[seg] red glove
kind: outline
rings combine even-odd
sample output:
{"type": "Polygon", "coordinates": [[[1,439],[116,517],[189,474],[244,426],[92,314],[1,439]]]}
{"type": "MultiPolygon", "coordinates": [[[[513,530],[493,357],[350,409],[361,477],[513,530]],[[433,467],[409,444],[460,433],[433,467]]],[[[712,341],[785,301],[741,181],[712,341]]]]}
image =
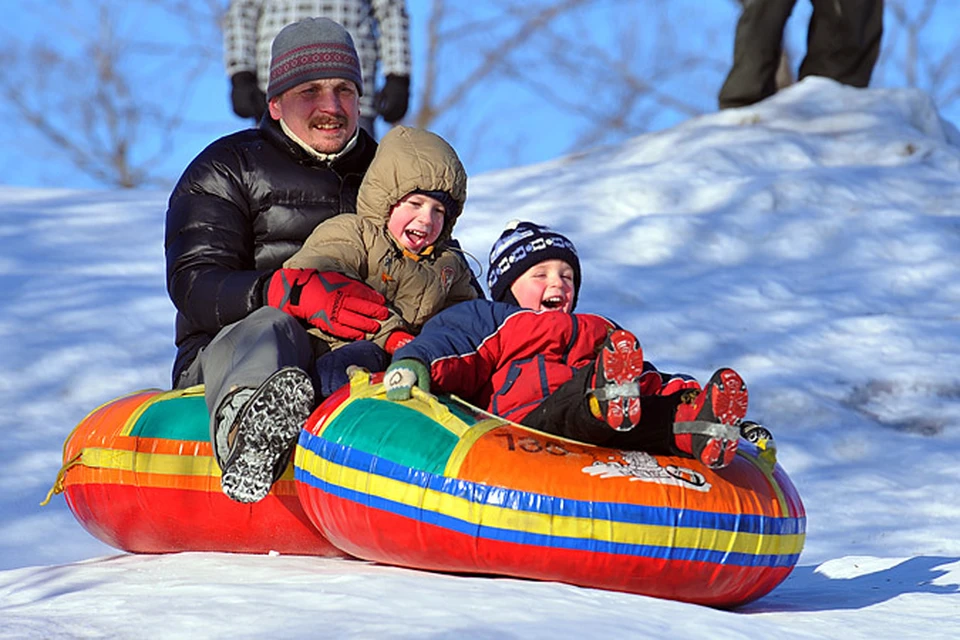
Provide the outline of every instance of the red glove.
{"type": "Polygon", "coordinates": [[[399,349],[413,340],[415,336],[407,332],[400,330],[396,330],[390,333],[385,343],[384,348],[387,353],[392,355],[399,349]]]}
{"type": "Polygon", "coordinates": [[[280,269],[272,275],[267,287],[267,303],[293,316],[301,319],[329,334],[345,340],[359,340],[364,338],[366,333],[376,332],[380,327],[378,320],[385,320],[389,315],[383,296],[366,285],[336,272],[319,272],[314,269],[280,269]]]}

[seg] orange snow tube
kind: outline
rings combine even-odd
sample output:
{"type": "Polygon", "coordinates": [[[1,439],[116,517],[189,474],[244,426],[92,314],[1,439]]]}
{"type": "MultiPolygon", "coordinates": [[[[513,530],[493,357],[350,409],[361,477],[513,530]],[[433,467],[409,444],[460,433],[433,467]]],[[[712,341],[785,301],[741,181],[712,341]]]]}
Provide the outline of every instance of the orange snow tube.
{"type": "Polygon", "coordinates": [[[349,554],[367,560],[430,570],[504,575],[562,582],[723,607],[736,606],[762,597],[785,579],[796,564],[805,539],[805,511],[795,488],[775,460],[773,447],[762,449],[744,442],[731,466],[715,472],[694,460],[591,446],[539,432],[487,414],[453,397],[435,397],[415,389],[414,399],[404,402],[387,401],[382,387],[361,374],[319,406],[301,433],[295,456],[297,487],[306,512],[331,542],[349,554]]]}
{"type": "Polygon", "coordinates": [[[65,441],[62,468],[51,494],[62,492],[71,511],[85,529],[107,545],[132,553],[163,553],[189,551],[211,551],[253,553],[276,551],[284,554],[342,556],[310,522],[300,505],[294,481],[292,464],[263,501],[247,505],[232,501],[221,492],[220,473],[209,442],[208,414],[201,385],[189,389],[164,392],[157,390],[140,391],[107,403],[86,416],[65,441]]]}

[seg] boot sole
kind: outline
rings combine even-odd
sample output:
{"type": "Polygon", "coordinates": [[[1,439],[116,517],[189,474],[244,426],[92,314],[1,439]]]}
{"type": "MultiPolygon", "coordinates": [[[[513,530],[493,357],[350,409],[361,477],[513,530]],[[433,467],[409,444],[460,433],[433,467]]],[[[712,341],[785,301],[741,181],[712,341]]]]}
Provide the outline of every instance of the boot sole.
{"type": "MultiPolygon", "coordinates": [[[[734,370],[725,368],[715,372],[702,392],[708,395],[710,405],[704,408],[709,410],[708,419],[674,423],[674,434],[692,434],[691,443],[696,441],[696,436],[705,436],[705,441],[698,457],[701,462],[709,468],[722,469],[732,462],[738,448],[740,433],[740,423],[745,416],[748,402],[748,391],[740,375],[734,370]]],[[[703,410],[699,416],[704,417],[703,410]]]]}
{"type": "Polygon", "coordinates": [[[260,386],[250,400],[239,418],[238,432],[234,448],[224,467],[221,478],[222,490],[232,500],[243,503],[257,502],[267,495],[275,479],[275,469],[295,444],[304,423],[312,411],[314,398],[314,389],[309,377],[300,369],[289,367],[277,372],[260,386]]]}
{"type": "Polygon", "coordinates": [[[608,337],[610,345],[604,346],[602,354],[603,377],[607,382],[595,396],[602,402],[606,402],[604,413],[604,420],[613,430],[622,432],[629,431],[636,427],[641,417],[641,410],[639,380],[643,373],[643,363],[642,348],[634,335],[624,330],[617,330],[608,337]],[[631,366],[630,361],[639,353],[639,370],[631,366]],[[623,343],[627,345],[626,350],[618,347],[623,343]]]}
{"type": "Polygon", "coordinates": [[[699,455],[699,459],[705,466],[716,469],[724,468],[732,462],[738,448],[740,433],[739,426],[702,421],[687,422],[675,423],[673,429],[674,435],[689,434],[693,436],[705,436],[706,440],[699,455]]]}

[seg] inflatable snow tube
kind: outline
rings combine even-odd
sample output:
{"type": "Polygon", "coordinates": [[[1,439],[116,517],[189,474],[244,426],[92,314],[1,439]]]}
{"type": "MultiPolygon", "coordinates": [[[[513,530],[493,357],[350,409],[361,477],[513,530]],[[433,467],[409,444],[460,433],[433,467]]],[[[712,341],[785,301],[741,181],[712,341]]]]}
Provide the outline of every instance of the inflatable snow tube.
{"type": "Polygon", "coordinates": [[[135,553],[163,553],[187,551],[213,551],[251,553],[279,552],[284,554],[342,556],[311,523],[301,508],[293,478],[292,464],[263,501],[248,505],[232,501],[221,492],[220,475],[209,441],[208,414],[201,385],[189,389],[164,392],[157,390],[141,391],[106,403],[83,418],[64,443],[63,465],[51,494],[63,492],[68,506],[81,525],[97,539],[120,550],[135,553]]]}
{"type": "Polygon", "coordinates": [[[350,555],[377,562],[436,571],[500,575],[561,582],[722,607],[735,606],[762,597],[783,581],[796,564],[805,539],[805,512],[794,486],[770,454],[744,442],[733,465],[715,472],[692,460],[583,445],[507,422],[453,398],[437,398],[416,389],[414,399],[401,403],[387,401],[381,385],[362,373],[318,408],[301,434],[294,458],[297,489],[307,515],[332,543],[350,555]]]}

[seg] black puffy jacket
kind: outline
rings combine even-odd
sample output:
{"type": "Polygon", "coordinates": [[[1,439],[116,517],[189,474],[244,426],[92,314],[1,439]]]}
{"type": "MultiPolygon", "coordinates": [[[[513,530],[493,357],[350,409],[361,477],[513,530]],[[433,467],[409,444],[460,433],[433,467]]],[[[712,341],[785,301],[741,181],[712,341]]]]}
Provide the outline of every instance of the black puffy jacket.
{"type": "Polygon", "coordinates": [[[178,311],[176,322],[176,343],[178,351],[173,370],[174,387],[183,370],[223,327],[243,318],[264,304],[264,286],[274,271],[301,246],[317,224],[342,212],[355,212],[358,189],[378,144],[361,129],[355,146],[331,165],[311,156],[281,132],[278,122],[265,116],[259,127],[226,136],[210,144],[187,168],[171,194],[166,219],[165,244],[168,292],[178,311]]]}

